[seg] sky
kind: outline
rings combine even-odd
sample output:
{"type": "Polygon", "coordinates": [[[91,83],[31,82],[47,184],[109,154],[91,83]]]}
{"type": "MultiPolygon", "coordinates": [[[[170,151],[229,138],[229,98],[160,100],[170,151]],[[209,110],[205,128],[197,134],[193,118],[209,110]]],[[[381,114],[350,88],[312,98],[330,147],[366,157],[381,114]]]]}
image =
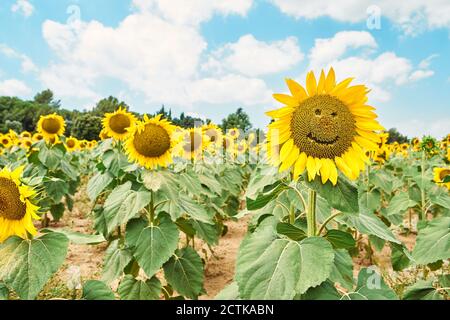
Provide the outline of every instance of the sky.
{"type": "Polygon", "coordinates": [[[334,67],[338,80],[354,76],[354,84],[366,84],[370,89],[369,104],[377,108],[381,123],[387,128],[394,127],[411,137],[427,134],[440,137],[450,133],[450,0],[373,1],[369,0],[323,1],[283,0],[0,0],[0,95],[15,96],[30,100],[37,92],[50,88],[66,109],[91,109],[99,99],[112,95],[124,101],[136,112],[155,113],[163,104],[176,115],[182,112],[217,122],[241,106],[249,114],[254,127],[264,128],[270,119],[263,112],[280,107],[271,94],[287,92],[284,78],[292,78],[303,84],[308,70],[318,72],[334,67]]]}

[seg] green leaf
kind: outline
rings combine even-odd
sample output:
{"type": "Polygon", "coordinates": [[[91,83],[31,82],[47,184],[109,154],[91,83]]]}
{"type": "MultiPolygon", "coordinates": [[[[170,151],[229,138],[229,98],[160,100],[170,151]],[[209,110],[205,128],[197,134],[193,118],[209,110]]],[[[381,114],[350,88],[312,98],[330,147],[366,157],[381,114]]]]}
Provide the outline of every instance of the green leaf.
{"type": "Polygon", "coordinates": [[[62,217],[64,213],[65,209],[65,207],[64,203],[57,203],[59,204],[55,204],[51,205],[50,210],[50,212],[52,216],[54,221],[59,221],[62,217]]]}
{"type": "Polygon", "coordinates": [[[334,258],[334,252],[329,242],[322,238],[316,237],[307,238],[299,242],[287,239],[279,239],[274,228],[274,218],[266,218],[255,232],[247,236],[242,243],[238,254],[236,280],[239,286],[240,296],[244,299],[292,299],[297,293],[301,294],[311,287],[316,286],[326,280],[331,271],[334,258]]]}
{"type": "Polygon", "coordinates": [[[87,193],[91,201],[94,201],[105,188],[112,182],[113,178],[113,177],[109,172],[105,172],[103,173],[99,172],[93,176],[89,181],[87,185],[87,193]]]}
{"type": "Polygon", "coordinates": [[[383,279],[379,273],[372,268],[364,268],[360,270],[358,277],[358,281],[356,289],[354,292],[347,293],[343,299],[348,300],[397,300],[398,298],[394,291],[386,285],[383,279]]]}
{"type": "Polygon", "coordinates": [[[257,168],[252,174],[245,194],[246,198],[251,200],[255,200],[264,188],[277,182],[279,176],[277,167],[268,166],[263,168],[257,168]]]}
{"type": "Polygon", "coordinates": [[[85,234],[78,232],[66,229],[61,229],[47,228],[40,231],[47,232],[51,232],[60,233],[66,236],[70,241],[71,242],[78,245],[82,245],[89,244],[89,245],[98,244],[106,241],[106,239],[101,235],[85,234]]]}
{"type": "Polygon", "coordinates": [[[217,194],[217,195],[221,195],[222,190],[222,186],[221,185],[216,178],[202,174],[201,173],[198,177],[202,185],[206,186],[209,190],[217,194]]]}
{"type": "Polygon", "coordinates": [[[442,187],[436,187],[431,189],[430,188],[429,195],[430,200],[433,204],[441,206],[445,208],[450,209],[450,197],[449,193],[447,189],[442,187]]]}
{"type": "Polygon", "coordinates": [[[282,235],[284,235],[295,241],[299,241],[302,240],[307,237],[306,233],[301,229],[295,226],[288,223],[285,223],[281,222],[277,224],[277,232],[282,235]]]}
{"type": "Polygon", "coordinates": [[[38,154],[38,157],[42,164],[51,170],[56,170],[60,162],[60,160],[61,154],[60,154],[55,150],[49,149],[45,147],[46,148],[41,148],[38,154]]]}
{"type": "Polygon", "coordinates": [[[18,237],[11,237],[2,244],[0,244],[0,278],[6,285],[14,290],[20,298],[30,300],[35,298],[39,293],[53,274],[57,271],[63,263],[67,253],[68,241],[67,237],[59,233],[48,233],[32,240],[24,240],[18,237]]]}
{"type": "Polygon", "coordinates": [[[412,255],[417,264],[425,265],[440,260],[444,260],[450,258],[450,217],[439,217],[441,218],[436,218],[428,222],[426,227],[420,230],[416,240],[416,244],[413,250],[412,255]]]}
{"type": "Polygon", "coordinates": [[[1,283],[0,281],[0,301],[4,300],[8,300],[9,296],[9,290],[2,281],[1,283]]]}
{"type": "Polygon", "coordinates": [[[194,219],[207,223],[213,224],[213,218],[214,214],[208,212],[205,207],[199,204],[186,195],[184,194],[179,194],[176,202],[180,209],[194,219]]]}
{"type": "Polygon", "coordinates": [[[394,271],[400,271],[406,268],[410,265],[411,261],[411,255],[408,250],[404,245],[402,245],[391,243],[391,258],[392,266],[394,271]]]}
{"type": "Polygon", "coordinates": [[[103,281],[109,284],[116,279],[121,276],[125,267],[129,264],[132,259],[132,255],[130,251],[126,248],[121,247],[118,239],[113,241],[112,241],[107,250],[106,249],[105,259],[102,277],[102,281],[103,281]]]}
{"type": "Polygon", "coordinates": [[[394,234],[391,231],[375,214],[363,211],[357,216],[346,216],[345,222],[351,226],[351,227],[355,227],[358,231],[365,234],[374,235],[382,239],[396,243],[400,244],[401,242],[395,238],[394,234]]]}
{"type": "Polygon", "coordinates": [[[329,230],[325,236],[326,239],[332,244],[335,249],[350,249],[354,247],[355,247],[356,243],[352,235],[346,232],[339,230],[329,230]]]}
{"type": "Polygon", "coordinates": [[[215,296],[214,300],[240,300],[238,284],[234,281],[233,281],[223,289],[215,296]]]}
{"type": "Polygon", "coordinates": [[[347,250],[341,249],[337,249],[339,250],[335,250],[335,256],[333,268],[329,277],[331,281],[339,283],[343,287],[349,290],[353,288],[354,283],[353,274],[353,261],[350,255],[347,250]]]}
{"type": "Polygon", "coordinates": [[[312,181],[308,181],[308,179],[305,179],[306,185],[317,192],[322,198],[326,199],[328,203],[331,207],[343,212],[350,213],[359,213],[359,206],[358,191],[355,185],[348,180],[342,176],[340,176],[337,184],[335,187],[329,180],[326,184],[322,184],[320,177],[316,177],[316,179],[312,181]]]}
{"type": "Polygon", "coordinates": [[[248,197],[246,203],[248,211],[249,210],[255,210],[263,208],[265,206],[271,201],[277,197],[280,193],[288,188],[288,187],[282,184],[277,183],[276,187],[267,192],[259,194],[255,200],[249,199],[248,197]]]}
{"type": "Polygon", "coordinates": [[[373,212],[379,209],[381,205],[381,192],[377,189],[373,189],[373,190],[369,192],[365,191],[360,194],[360,203],[362,203],[364,207],[366,207],[373,212]]]}
{"type": "Polygon", "coordinates": [[[177,218],[176,224],[180,230],[181,231],[185,233],[189,236],[191,237],[195,236],[196,232],[196,231],[193,226],[191,220],[188,220],[184,218],[179,218],[178,220],[177,218]]]}
{"type": "Polygon", "coordinates": [[[443,297],[436,288],[434,288],[432,284],[432,280],[427,281],[423,280],[418,280],[416,283],[406,289],[403,295],[403,300],[443,300],[443,297]]]}
{"type": "Polygon", "coordinates": [[[119,286],[118,290],[121,300],[159,300],[162,288],[161,282],[155,276],[145,282],[140,280],[135,279],[133,276],[127,274],[121,282],[119,286]]]}
{"type": "Polygon", "coordinates": [[[409,198],[409,194],[405,192],[401,192],[394,196],[391,200],[388,207],[387,206],[387,211],[388,215],[393,215],[401,213],[402,214],[409,208],[413,207],[417,205],[417,203],[409,198]]]}
{"type": "Polygon", "coordinates": [[[44,183],[45,188],[48,195],[55,203],[60,203],[64,195],[68,193],[69,189],[68,188],[68,183],[65,181],[61,179],[54,177],[48,178],[44,183]]]}
{"type": "Polygon", "coordinates": [[[171,257],[177,248],[179,237],[179,232],[177,227],[170,219],[167,215],[163,215],[160,220],[160,225],[149,225],[145,220],[139,219],[132,220],[128,223],[126,231],[126,242],[132,249],[133,255],[139,263],[139,265],[145,272],[148,277],[152,277],[171,257]]]}
{"type": "Polygon", "coordinates": [[[191,220],[191,222],[196,232],[197,236],[206,242],[210,245],[217,245],[219,240],[219,231],[216,225],[207,224],[203,222],[195,220],[191,220]]]}
{"type": "Polygon", "coordinates": [[[89,280],[84,284],[83,289],[82,298],[85,300],[115,300],[115,297],[113,292],[112,291],[104,282],[96,280],[89,280]]]}
{"type": "Polygon", "coordinates": [[[308,290],[305,294],[301,296],[301,300],[340,300],[341,296],[338,292],[336,288],[334,287],[333,283],[328,280],[316,287],[308,289],[308,290]]]}
{"type": "Polygon", "coordinates": [[[116,227],[126,223],[150,203],[151,197],[151,192],[142,190],[138,191],[131,190],[131,182],[129,181],[124,184],[117,187],[113,190],[106,200],[104,206],[104,213],[108,229],[108,233],[112,232],[116,227]]]}
{"type": "Polygon", "coordinates": [[[203,287],[204,276],[202,260],[196,251],[192,247],[188,247],[181,249],[177,249],[174,256],[164,265],[164,273],[168,282],[179,294],[192,299],[197,299],[203,287]]]}
{"type": "Polygon", "coordinates": [[[370,174],[370,179],[369,177],[370,182],[374,184],[377,187],[381,189],[388,194],[390,194],[393,190],[393,184],[392,180],[389,175],[385,172],[380,170],[381,171],[372,171],[370,174]]]}

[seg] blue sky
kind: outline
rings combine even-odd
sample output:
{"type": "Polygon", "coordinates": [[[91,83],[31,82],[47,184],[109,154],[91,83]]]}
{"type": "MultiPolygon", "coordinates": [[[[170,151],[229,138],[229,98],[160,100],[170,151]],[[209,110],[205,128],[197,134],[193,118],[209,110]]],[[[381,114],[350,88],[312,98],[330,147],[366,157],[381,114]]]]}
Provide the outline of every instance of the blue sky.
{"type": "Polygon", "coordinates": [[[135,111],[152,113],[164,104],[176,113],[183,112],[219,121],[238,107],[246,109],[255,127],[264,127],[268,120],[263,112],[279,106],[271,97],[272,93],[286,91],[284,78],[291,77],[304,84],[306,71],[335,68],[338,78],[355,76],[355,83],[365,83],[372,89],[368,102],[378,109],[381,123],[386,127],[395,127],[411,136],[426,134],[441,136],[450,132],[450,3],[441,0],[401,2],[357,0],[339,4],[335,1],[269,0],[129,0],[2,0],[0,4],[0,95],[11,95],[30,100],[36,92],[48,88],[52,89],[65,108],[89,109],[102,97],[113,95],[127,102],[135,111]]]}

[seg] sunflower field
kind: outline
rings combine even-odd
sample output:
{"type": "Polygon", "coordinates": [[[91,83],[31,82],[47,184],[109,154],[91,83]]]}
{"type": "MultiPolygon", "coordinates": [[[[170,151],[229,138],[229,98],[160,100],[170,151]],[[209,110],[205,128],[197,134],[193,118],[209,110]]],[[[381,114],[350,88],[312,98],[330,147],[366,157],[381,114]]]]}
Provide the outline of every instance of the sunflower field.
{"type": "Polygon", "coordinates": [[[247,132],[234,128],[223,129],[212,123],[186,129],[176,126],[161,115],[140,117],[123,108],[104,115],[99,140],[87,141],[64,135],[67,121],[56,113],[41,116],[34,133],[9,131],[0,136],[0,299],[168,300],[187,299],[379,300],[442,300],[450,298],[450,137],[417,137],[406,143],[388,143],[390,137],[377,119],[376,108],[369,104],[366,85],[353,84],[353,77],[338,82],[332,68],[317,75],[309,71],[304,86],[288,78],[286,82],[290,94],[274,94],[276,108],[266,113],[271,120],[266,130],[247,132]],[[239,229],[243,231],[233,252],[228,241],[239,229]],[[231,261],[232,268],[225,270],[226,261],[231,261]],[[223,278],[218,285],[213,286],[217,278],[223,278]]]}

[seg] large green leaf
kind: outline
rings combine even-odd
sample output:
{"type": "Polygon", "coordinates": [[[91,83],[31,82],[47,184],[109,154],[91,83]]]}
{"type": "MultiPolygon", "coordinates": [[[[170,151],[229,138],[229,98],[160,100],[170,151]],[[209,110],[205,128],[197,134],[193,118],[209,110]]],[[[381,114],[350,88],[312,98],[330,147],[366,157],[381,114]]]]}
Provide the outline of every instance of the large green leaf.
{"type": "Polygon", "coordinates": [[[219,240],[219,231],[216,225],[213,225],[209,224],[199,221],[195,220],[191,220],[192,225],[195,230],[198,237],[205,241],[210,245],[217,245],[219,240]]]}
{"type": "Polygon", "coordinates": [[[379,273],[375,270],[371,268],[364,268],[360,270],[358,277],[358,282],[355,291],[346,294],[342,299],[347,300],[397,300],[398,298],[394,291],[389,287],[385,283],[383,279],[379,273]]]}
{"type": "Polygon", "coordinates": [[[168,282],[179,294],[192,299],[197,299],[203,287],[204,276],[202,260],[196,251],[190,247],[176,250],[174,256],[163,266],[165,276],[168,282]]]}
{"type": "Polygon", "coordinates": [[[270,202],[280,195],[281,191],[282,192],[289,188],[285,185],[278,182],[274,184],[273,188],[270,188],[269,191],[264,192],[259,194],[255,200],[249,198],[248,197],[246,201],[247,209],[250,210],[255,210],[260,209],[267,205],[270,202]]]}
{"type": "Polygon", "coordinates": [[[265,187],[273,184],[277,181],[279,176],[277,168],[271,166],[267,166],[263,168],[256,168],[252,174],[245,194],[246,198],[253,200],[257,198],[259,194],[265,187]]]}
{"type": "Polygon", "coordinates": [[[98,244],[106,241],[106,240],[103,235],[85,234],[78,232],[66,229],[61,229],[47,228],[40,231],[50,232],[54,232],[63,234],[73,243],[79,245],[89,244],[90,245],[98,244]]]}
{"type": "Polygon", "coordinates": [[[121,282],[119,286],[118,290],[121,300],[159,300],[162,288],[161,282],[155,276],[145,282],[137,279],[130,275],[126,275],[121,282]]]}
{"type": "Polygon", "coordinates": [[[177,248],[179,237],[179,232],[176,226],[167,215],[162,215],[159,225],[151,224],[150,226],[145,220],[139,219],[135,219],[130,221],[127,226],[126,233],[126,242],[132,249],[133,254],[138,262],[140,267],[144,270],[148,277],[152,277],[171,257],[177,248]]]}
{"type": "Polygon", "coordinates": [[[358,191],[355,185],[342,176],[339,176],[338,182],[335,187],[329,180],[326,184],[322,184],[320,177],[316,177],[316,179],[312,181],[305,179],[307,186],[316,191],[322,198],[326,199],[328,203],[331,207],[343,212],[350,213],[359,213],[359,206],[358,191]]]}
{"type": "Polygon", "coordinates": [[[125,267],[128,265],[132,258],[132,254],[128,249],[121,246],[119,240],[114,240],[109,246],[107,250],[106,249],[105,261],[103,270],[102,281],[109,283],[118,278],[122,273],[125,267]]]}
{"type": "Polygon", "coordinates": [[[308,289],[308,290],[305,294],[301,295],[301,300],[340,300],[341,296],[331,281],[327,280],[320,285],[316,287],[308,289]]]}
{"type": "Polygon", "coordinates": [[[443,296],[439,292],[432,284],[432,280],[427,281],[423,280],[418,280],[416,283],[406,289],[403,295],[403,300],[443,300],[443,296]]]}
{"type": "Polygon", "coordinates": [[[391,231],[376,215],[367,211],[363,211],[357,216],[350,215],[345,218],[345,223],[351,226],[356,228],[359,232],[370,235],[374,235],[382,239],[396,243],[400,244],[401,242],[395,238],[394,234],[391,231]]]}
{"type": "Polygon", "coordinates": [[[337,249],[339,250],[335,250],[335,256],[333,268],[329,277],[331,281],[339,283],[343,287],[349,290],[353,288],[354,283],[353,276],[353,261],[347,250],[341,249],[337,249]]]}
{"type": "Polygon", "coordinates": [[[388,216],[389,215],[393,215],[397,214],[402,213],[407,209],[413,207],[417,205],[417,203],[409,198],[409,194],[405,192],[401,192],[394,196],[391,200],[387,209],[388,216]]]}
{"type": "Polygon", "coordinates": [[[333,230],[329,230],[325,236],[330,243],[332,244],[335,249],[350,249],[356,246],[356,242],[353,237],[350,233],[339,230],[337,230],[331,229],[333,230]]]}
{"type": "Polygon", "coordinates": [[[3,300],[8,300],[9,296],[9,290],[2,281],[1,283],[0,281],[0,301],[3,300]]]}
{"type": "Polygon", "coordinates": [[[91,201],[94,201],[103,190],[112,182],[113,178],[113,176],[107,171],[103,173],[99,172],[92,177],[89,181],[87,185],[87,193],[91,201]]]}
{"type": "Polygon", "coordinates": [[[32,240],[24,240],[18,237],[11,237],[7,241],[0,245],[0,280],[4,281],[8,286],[14,290],[21,299],[34,299],[39,293],[53,274],[60,268],[66,256],[69,241],[66,236],[60,233],[48,233],[32,240]]]}
{"type": "Polygon", "coordinates": [[[273,218],[267,218],[261,224],[259,228],[242,242],[238,255],[236,281],[238,282],[240,295],[243,299],[292,299],[297,293],[301,294],[311,287],[316,286],[326,280],[331,271],[334,258],[334,252],[330,243],[323,238],[315,237],[307,238],[299,242],[288,239],[277,238],[273,218]]]}
{"type": "Polygon", "coordinates": [[[151,197],[151,192],[144,190],[137,191],[131,190],[131,182],[126,182],[126,183],[115,188],[107,198],[104,205],[104,213],[109,233],[113,231],[115,227],[125,224],[138,213],[150,203],[151,197]]]}
{"type": "Polygon", "coordinates": [[[89,280],[84,284],[83,289],[82,298],[86,300],[115,300],[115,298],[114,294],[111,289],[104,282],[96,280],[89,280]]]}
{"type": "Polygon", "coordinates": [[[393,184],[392,179],[387,173],[381,170],[376,170],[378,171],[372,171],[370,174],[369,178],[370,182],[374,184],[376,186],[381,189],[388,194],[392,193],[393,188],[393,184]]]}
{"type": "Polygon", "coordinates": [[[218,293],[214,299],[215,300],[238,300],[240,299],[239,294],[239,289],[237,283],[233,281],[218,293]]]}
{"type": "Polygon", "coordinates": [[[416,244],[413,250],[412,255],[417,263],[423,265],[450,258],[450,217],[440,217],[432,220],[427,223],[426,227],[420,230],[416,240],[416,244]]]}
{"type": "Polygon", "coordinates": [[[445,208],[450,209],[450,196],[447,189],[443,187],[435,187],[431,189],[430,188],[429,195],[430,201],[434,204],[441,206],[445,208]]]}
{"type": "Polygon", "coordinates": [[[65,181],[59,178],[53,177],[49,177],[51,178],[46,179],[44,183],[45,188],[48,195],[55,203],[60,203],[63,197],[63,196],[67,194],[69,190],[68,183],[65,181]]]}

